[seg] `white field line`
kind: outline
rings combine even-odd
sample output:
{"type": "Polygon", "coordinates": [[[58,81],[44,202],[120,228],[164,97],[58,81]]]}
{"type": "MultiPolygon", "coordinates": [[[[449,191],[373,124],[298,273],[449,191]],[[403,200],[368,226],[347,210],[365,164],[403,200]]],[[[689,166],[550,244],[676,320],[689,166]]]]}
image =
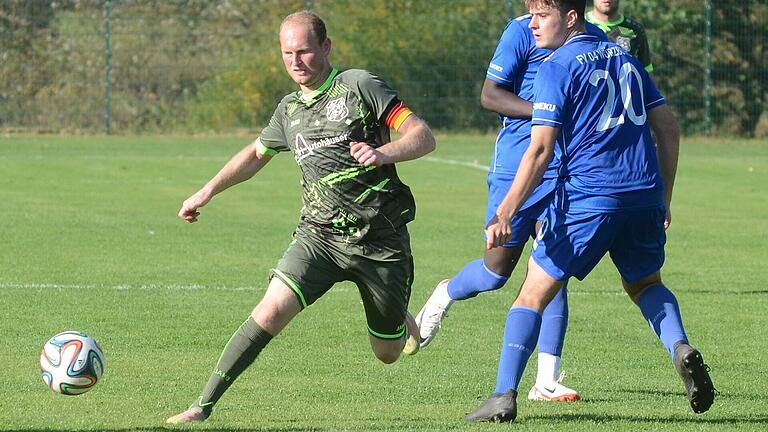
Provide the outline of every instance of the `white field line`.
{"type": "Polygon", "coordinates": [[[488,165],[484,165],[474,162],[461,161],[457,160],[439,158],[430,156],[427,156],[420,159],[429,162],[438,163],[448,165],[455,165],[467,167],[481,170],[486,172],[490,169],[488,165]]]}
{"type": "Polygon", "coordinates": [[[96,161],[147,161],[164,161],[168,160],[189,161],[221,161],[226,162],[229,158],[225,155],[198,156],[178,155],[154,156],[147,156],[135,155],[123,156],[117,159],[113,156],[101,155],[89,155],[74,155],[46,156],[40,155],[30,156],[0,155],[0,160],[19,161],[50,161],[73,160],[96,161]]]}
{"type": "Polygon", "coordinates": [[[255,287],[233,287],[224,285],[218,286],[209,286],[197,284],[124,284],[115,285],[95,284],[66,284],[44,283],[18,283],[0,282],[0,289],[101,289],[124,290],[213,290],[236,291],[259,290],[255,287]]]}
{"type": "MultiPolygon", "coordinates": [[[[221,285],[214,285],[210,286],[198,284],[157,284],[153,283],[141,284],[120,284],[116,285],[96,284],[67,284],[45,283],[24,283],[0,282],[0,290],[5,289],[48,289],[55,290],[78,289],[96,289],[119,290],[158,290],[181,291],[212,290],[210,291],[262,291],[266,289],[266,283],[258,286],[240,287],[221,285]]],[[[334,287],[331,291],[342,292],[351,291],[355,288],[343,287],[334,287]]]]}
{"type": "MultiPolygon", "coordinates": [[[[267,286],[236,287],[223,285],[216,285],[210,286],[198,284],[122,284],[116,285],[94,284],[66,284],[44,283],[24,283],[0,282],[0,289],[51,289],[55,290],[78,289],[95,289],[120,290],[153,290],[186,291],[206,290],[217,291],[263,291],[267,286]]],[[[622,290],[612,291],[592,291],[588,292],[575,290],[569,290],[569,295],[584,296],[594,295],[621,296],[627,295],[622,290]]],[[[328,292],[346,292],[356,290],[354,287],[334,287],[328,292]]]]}

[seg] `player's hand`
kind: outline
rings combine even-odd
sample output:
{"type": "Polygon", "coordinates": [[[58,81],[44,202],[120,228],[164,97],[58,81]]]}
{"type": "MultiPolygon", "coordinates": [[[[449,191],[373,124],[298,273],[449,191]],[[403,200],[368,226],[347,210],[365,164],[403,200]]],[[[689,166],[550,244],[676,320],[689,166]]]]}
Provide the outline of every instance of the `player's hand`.
{"type": "Polygon", "coordinates": [[[366,167],[373,165],[378,166],[384,165],[390,162],[388,157],[375,148],[364,142],[351,141],[350,144],[350,154],[357,162],[366,167]]]}
{"type": "Polygon", "coordinates": [[[191,223],[197,222],[200,212],[197,210],[202,207],[210,201],[211,195],[202,189],[191,196],[184,201],[181,208],[178,213],[179,217],[191,223]]]}
{"type": "Polygon", "coordinates": [[[667,230],[671,224],[672,218],[671,211],[667,208],[664,220],[664,229],[667,230]]]}
{"type": "Polygon", "coordinates": [[[485,231],[486,235],[486,245],[487,249],[491,249],[503,246],[509,239],[512,233],[511,228],[509,223],[511,218],[501,217],[501,218],[496,214],[486,227],[485,231]]]}

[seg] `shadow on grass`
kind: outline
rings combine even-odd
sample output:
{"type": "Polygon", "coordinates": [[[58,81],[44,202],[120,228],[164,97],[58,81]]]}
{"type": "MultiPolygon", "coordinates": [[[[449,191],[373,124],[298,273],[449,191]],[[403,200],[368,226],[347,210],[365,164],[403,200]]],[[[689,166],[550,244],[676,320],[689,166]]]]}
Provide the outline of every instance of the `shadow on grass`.
{"type": "MultiPolygon", "coordinates": [[[[685,398],[685,394],[681,391],[654,390],[650,389],[634,389],[623,388],[611,390],[611,392],[615,396],[599,397],[590,396],[582,398],[578,403],[592,403],[615,402],[617,401],[615,394],[620,393],[624,393],[645,395],[657,397],[676,397],[685,398]]],[[[717,395],[716,400],[720,398],[720,395],[717,395]]]]}
{"type": "Polygon", "coordinates": [[[620,422],[628,422],[654,424],[662,423],[667,424],[713,425],[729,425],[740,424],[763,425],[768,426],[768,417],[764,416],[754,417],[744,417],[732,416],[716,418],[710,418],[705,414],[701,416],[674,416],[666,418],[661,417],[651,417],[639,415],[617,415],[595,414],[580,414],[565,413],[561,414],[535,415],[519,415],[516,422],[521,423],[532,420],[553,421],[558,423],[567,422],[592,422],[597,423],[620,422]]]}
{"type": "MultiPolygon", "coordinates": [[[[768,416],[749,418],[733,416],[725,418],[708,418],[704,416],[675,416],[667,418],[651,417],[639,415],[574,414],[563,413],[561,414],[535,415],[523,415],[518,417],[515,423],[522,424],[544,421],[551,422],[550,425],[562,424],[566,422],[582,423],[605,424],[613,422],[627,422],[652,424],[718,426],[725,428],[729,425],[762,425],[768,428],[768,416]]],[[[163,432],[196,430],[198,431],[245,432],[320,432],[340,429],[338,427],[326,428],[289,426],[279,427],[247,428],[239,427],[213,426],[207,425],[203,427],[163,427],[98,429],[99,432],[163,432]]],[[[7,430],[11,432],[88,432],[95,431],[95,429],[37,428],[7,430]]],[[[441,430],[449,430],[466,427],[467,423],[462,422],[452,427],[441,426],[441,430]]],[[[354,427],[347,430],[370,430],[363,427],[354,427]]],[[[418,420],[413,425],[418,429],[418,420]]]]}
{"type": "MultiPolygon", "coordinates": [[[[685,394],[681,391],[680,392],[659,390],[643,389],[622,389],[621,393],[629,393],[653,396],[663,396],[672,397],[677,396],[685,398],[685,394]]],[[[739,396],[732,393],[726,393],[718,391],[715,397],[715,404],[718,400],[727,399],[739,399],[760,400],[764,400],[768,401],[768,394],[757,393],[748,395],[748,397],[744,396],[739,396]]],[[[591,402],[613,400],[608,398],[602,399],[591,399],[591,398],[586,401],[591,402]]]]}
{"type": "MultiPolygon", "coordinates": [[[[172,425],[165,426],[122,428],[92,429],[46,428],[0,429],[4,432],[187,432],[191,431],[202,432],[210,431],[217,432],[319,432],[344,430],[357,431],[370,431],[382,428],[380,419],[370,421],[377,427],[370,427],[358,424],[346,426],[313,427],[301,426],[276,426],[252,427],[230,426],[206,423],[202,425],[172,425]]],[[[452,425],[441,425],[439,430],[446,431],[465,428],[467,423],[459,422],[452,425]]],[[[418,426],[420,420],[412,420],[413,425],[418,426]]],[[[430,421],[429,426],[434,424],[430,421]]]]}
{"type": "Polygon", "coordinates": [[[685,293],[705,294],[724,295],[768,295],[768,290],[746,290],[742,291],[728,290],[717,290],[701,289],[693,290],[685,291],[685,293]]]}

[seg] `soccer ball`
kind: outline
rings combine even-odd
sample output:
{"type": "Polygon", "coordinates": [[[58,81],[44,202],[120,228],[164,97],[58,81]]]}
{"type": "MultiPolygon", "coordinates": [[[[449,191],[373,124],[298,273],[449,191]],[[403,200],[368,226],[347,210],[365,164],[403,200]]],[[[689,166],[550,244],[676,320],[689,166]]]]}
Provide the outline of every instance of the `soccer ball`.
{"type": "Polygon", "coordinates": [[[55,392],[66,395],[78,395],[86,392],[96,385],[104,371],[104,354],[95,340],[84,333],[76,331],[65,331],[54,336],[45,344],[40,356],[40,365],[44,382],[55,392]]]}

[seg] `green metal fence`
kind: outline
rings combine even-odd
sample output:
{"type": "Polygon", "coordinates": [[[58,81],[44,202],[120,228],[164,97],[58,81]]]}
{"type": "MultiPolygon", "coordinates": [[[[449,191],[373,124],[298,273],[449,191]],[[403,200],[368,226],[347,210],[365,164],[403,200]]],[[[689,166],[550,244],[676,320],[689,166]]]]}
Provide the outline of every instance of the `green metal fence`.
{"type": "MultiPolygon", "coordinates": [[[[260,128],[271,114],[277,100],[294,87],[282,69],[275,33],[282,17],[295,10],[310,8],[326,20],[333,43],[332,60],[337,67],[357,67],[372,70],[392,83],[411,106],[435,128],[449,130],[494,130],[497,118],[480,107],[479,94],[487,65],[506,20],[526,12],[521,0],[221,0],[0,0],[0,130],[82,131],[96,133],[251,130],[260,128]]],[[[622,11],[645,25],[650,40],[655,80],[675,111],[685,133],[768,137],[768,3],[764,0],[740,1],[682,0],[622,1],[622,11]]]]}

